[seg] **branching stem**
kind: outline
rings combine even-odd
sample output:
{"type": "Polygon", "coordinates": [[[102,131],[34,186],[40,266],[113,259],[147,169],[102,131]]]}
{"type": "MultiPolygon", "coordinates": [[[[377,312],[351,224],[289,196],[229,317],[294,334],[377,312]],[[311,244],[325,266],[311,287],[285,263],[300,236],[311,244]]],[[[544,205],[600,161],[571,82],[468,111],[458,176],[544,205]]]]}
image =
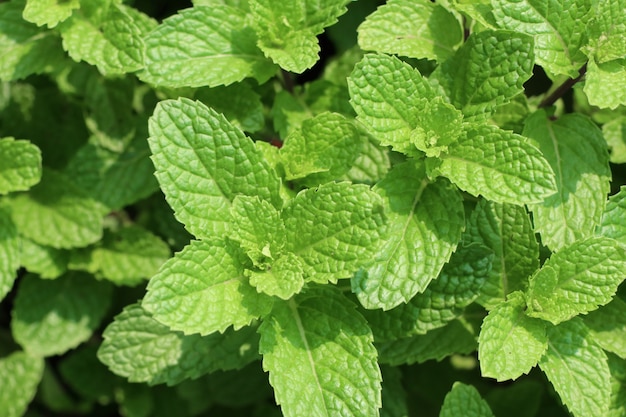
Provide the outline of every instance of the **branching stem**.
{"type": "Polygon", "coordinates": [[[575,78],[571,78],[567,80],[563,83],[548,96],[539,104],[539,108],[543,108],[548,107],[552,105],[560,98],[571,88],[584,77],[587,69],[587,65],[586,63],[579,69],[579,75],[575,78]]]}

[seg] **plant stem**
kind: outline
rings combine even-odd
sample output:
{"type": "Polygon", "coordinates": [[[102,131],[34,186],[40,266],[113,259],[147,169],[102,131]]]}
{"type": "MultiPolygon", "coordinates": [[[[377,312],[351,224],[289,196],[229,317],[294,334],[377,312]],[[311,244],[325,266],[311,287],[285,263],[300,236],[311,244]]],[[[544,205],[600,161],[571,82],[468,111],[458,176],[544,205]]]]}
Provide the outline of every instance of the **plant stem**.
{"type": "Polygon", "coordinates": [[[539,108],[544,108],[552,105],[560,98],[571,88],[584,77],[587,69],[587,62],[579,69],[579,75],[575,78],[571,78],[567,80],[563,83],[548,96],[539,104],[539,108]]]}
{"type": "Polygon", "coordinates": [[[285,88],[290,94],[294,94],[294,82],[293,77],[291,73],[282,69],[281,68],[281,72],[285,88]]]}

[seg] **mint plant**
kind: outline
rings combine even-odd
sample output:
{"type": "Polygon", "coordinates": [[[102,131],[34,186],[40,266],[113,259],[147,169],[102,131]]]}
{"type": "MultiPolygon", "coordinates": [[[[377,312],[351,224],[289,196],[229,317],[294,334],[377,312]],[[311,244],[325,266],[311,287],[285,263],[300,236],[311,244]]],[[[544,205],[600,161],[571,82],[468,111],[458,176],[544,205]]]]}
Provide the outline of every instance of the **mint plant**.
{"type": "Polygon", "coordinates": [[[626,4],[623,0],[491,1],[340,0],[276,2],[267,0],[197,0],[176,10],[168,2],[11,0],[0,3],[0,265],[0,416],[66,415],[181,416],[226,415],[281,416],[617,416],[626,415],[626,300],[622,284],[626,267],[625,130],[626,116],[626,4]]]}

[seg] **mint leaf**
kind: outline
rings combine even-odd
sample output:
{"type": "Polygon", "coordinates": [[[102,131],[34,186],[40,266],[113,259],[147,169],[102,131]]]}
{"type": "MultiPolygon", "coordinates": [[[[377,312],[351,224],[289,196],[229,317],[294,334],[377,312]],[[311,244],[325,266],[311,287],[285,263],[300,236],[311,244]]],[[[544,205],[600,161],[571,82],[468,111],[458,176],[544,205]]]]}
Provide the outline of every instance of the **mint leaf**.
{"type": "Polygon", "coordinates": [[[517,291],[510,294],[507,300],[491,310],[483,322],[478,340],[479,346],[478,355],[482,376],[494,378],[498,381],[516,379],[523,374],[527,374],[539,361],[548,347],[545,322],[541,320],[532,318],[523,313],[526,306],[524,295],[517,291]]]}
{"type": "Polygon", "coordinates": [[[93,249],[92,256],[93,262],[104,278],[118,285],[135,285],[155,274],[159,268],[170,256],[170,250],[167,244],[158,237],[146,230],[138,226],[128,226],[113,232],[105,232],[101,245],[93,249]]]}
{"type": "Polygon", "coordinates": [[[68,384],[69,388],[88,401],[95,401],[113,398],[116,390],[119,386],[121,382],[120,378],[109,371],[109,369],[97,358],[98,345],[85,344],[67,354],[59,361],[58,370],[63,382],[68,384]],[[85,372],[86,368],[90,372],[85,372]]]}
{"type": "Polygon", "coordinates": [[[280,154],[285,170],[287,181],[306,177],[304,183],[314,186],[328,182],[345,174],[359,155],[363,145],[363,139],[351,121],[339,114],[326,112],[302,122],[301,128],[292,130],[287,137],[283,146],[280,150],[280,154]]]}
{"type": "Polygon", "coordinates": [[[383,383],[381,396],[382,398],[382,408],[380,411],[380,417],[390,417],[407,416],[409,415],[407,403],[407,393],[403,385],[403,376],[402,372],[398,367],[382,366],[381,369],[383,377],[383,383]]]}
{"type": "Polygon", "coordinates": [[[556,75],[567,75],[573,78],[578,75],[578,70],[586,60],[580,49],[586,41],[587,25],[592,13],[593,8],[590,0],[565,0],[553,3],[536,0],[513,1],[509,0],[494,0],[492,13],[500,27],[531,35],[535,38],[534,50],[536,58],[536,62],[550,73],[556,75]]]}
{"type": "Polygon", "coordinates": [[[15,140],[9,137],[0,139],[0,195],[15,191],[21,191],[26,190],[37,183],[41,177],[41,152],[36,146],[25,140],[15,140]]]}
{"type": "Polygon", "coordinates": [[[474,32],[454,55],[439,66],[433,75],[440,82],[454,106],[462,111],[466,121],[483,121],[491,115],[497,107],[508,102],[514,97],[523,92],[523,83],[529,79],[532,74],[533,60],[533,43],[531,37],[515,32],[486,30],[479,32],[474,32]]]}
{"type": "Polygon", "coordinates": [[[80,7],[80,0],[72,0],[59,2],[58,0],[27,0],[23,13],[23,18],[26,20],[41,26],[46,25],[51,28],[56,26],[60,22],[66,19],[72,15],[72,12],[80,7]]]}
{"type": "Polygon", "coordinates": [[[585,324],[590,331],[591,338],[601,347],[606,350],[614,353],[624,359],[626,359],[626,302],[616,296],[611,302],[600,308],[590,313],[583,318],[585,324]]]}
{"type": "Polygon", "coordinates": [[[626,250],[613,239],[602,237],[593,237],[578,241],[554,254],[547,260],[539,271],[530,278],[529,286],[527,295],[528,315],[550,321],[555,325],[582,313],[586,313],[594,310],[610,301],[624,277],[623,272],[626,267],[626,250]]]}
{"type": "Polygon", "coordinates": [[[26,412],[28,405],[35,396],[39,382],[41,381],[44,369],[44,360],[40,357],[36,356],[32,356],[24,352],[16,352],[8,356],[0,359],[0,380],[2,380],[2,390],[0,390],[0,414],[7,417],[20,417],[26,412]]]}
{"type": "Polygon", "coordinates": [[[427,178],[423,164],[418,165],[408,162],[394,167],[384,179],[375,186],[374,190],[381,195],[385,204],[389,227],[389,237],[374,258],[374,263],[357,274],[352,281],[352,289],[357,295],[361,304],[367,308],[381,308],[388,310],[411,299],[416,293],[423,291],[438,274],[456,247],[464,227],[464,215],[460,194],[443,180],[432,182],[427,178]]]}
{"type": "Polygon", "coordinates": [[[216,370],[239,369],[258,358],[258,337],[253,326],[237,331],[229,330],[222,334],[217,333],[202,337],[198,335],[185,336],[180,332],[172,331],[152,318],[138,303],[126,307],[105,330],[103,334],[104,340],[98,351],[98,358],[116,374],[126,377],[131,382],[146,382],[151,385],[163,383],[174,385],[188,378],[196,378],[216,370]]]}
{"type": "Polygon", "coordinates": [[[463,133],[456,142],[448,146],[448,152],[440,156],[442,162],[433,169],[433,173],[445,176],[462,189],[476,196],[481,195],[490,200],[500,203],[518,204],[540,202],[557,190],[554,174],[543,154],[523,137],[490,125],[467,124],[463,133]]]}
{"type": "Polygon", "coordinates": [[[252,24],[259,38],[258,44],[265,54],[284,69],[291,72],[300,73],[313,66],[318,59],[318,53],[320,49],[316,36],[322,33],[324,28],[335,23],[338,17],[347,11],[345,5],[350,1],[344,0],[323,0],[319,1],[301,0],[285,3],[277,3],[271,0],[249,0],[252,24]]]}
{"type": "Polygon", "coordinates": [[[174,330],[181,331],[185,334],[199,333],[205,335],[218,331],[223,333],[231,324],[236,329],[249,325],[252,321],[269,312],[273,301],[269,296],[259,293],[249,284],[244,272],[245,261],[238,246],[232,242],[221,240],[193,241],[163,265],[160,270],[148,283],[147,293],[141,305],[159,322],[174,330]]]}
{"type": "Polygon", "coordinates": [[[381,374],[376,361],[377,354],[372,342],[372,336],[365,319],[356,312],[355,306],[335,289],[316,287],[287,301],[276,302],[272,311],[263,321],[258,331],[261,335],[260,352],[263,356],[263,367],[269,374],[270,383],[274,387],[276,402],[281,405],[284,416],[322,415],[369,416],[377,415],[381,404],[381,374]],[[338,386],[338,380],[344,381],[338,386]]]}
{"type": "Polygon", "coordinates": [[[507,295],[513,291],[526,289],[528,277],[534,273],[539,265],[539,248],[529,216],[524,207],[507,204],[500,204],[480,199],[469,220],[468,229],[464,239],[465,244],[476,242],[486,246],[493,251],[494,257],[491,270],[488,278],[482,288],[478,302],[490,309],[506,300],[507,295]]]}
{"type": "Polygon", "coordinates": [[[9,81],[26,78],[28,75],[50,72],[63,62],[64,56],[61,46],[60,38],[53,32],[39,28],[35,25],[24,20],[22,16],[23,3],[17,2],[3,2],[0,6],[0,48],[3,52],[0,62],[0,80],[9,81]]]}
{"type": "Polygon", "coordinates": [[[194,95],[195,99],[214,109],[219,113],[223,113],[228,120],[236,127],[247,132],[256,132],[263,129],[265,125],[263,104],[259,95],[252,86],[252,83],[240,82],[225,86],[218,86],[211,88],[202,88],[197,90],[194,95]]]}
{"type": "Polygon", "coordinates": [[[167,19],[145,37],[146,52],[145,57],[145,69],[139,75],[144,82],[170,87],[193,87],[227,85],[240,81],[247,77],[254,77],[261,85],[276,73],[276,66],[266,58],[256,45],[257,38],[253,30],[246,23],[246,13],[237,8],[225,5],[214,5],[210,7],[199,6],[184,10],[167,19]]]}
{"type": "Polygon", "coordinates": [[[363,314],[370,324],[376,341],[381,342],[407,337],[416,334],[423,334],[444,326],[449,322],[461,316],[463,309],[473,302],[480,294],[480,290],[491,267],[492,252],[479,244],[466,247],[460,247],[452,256],[449,263],[444,266],[437,279],[433,280],[423,292],[417,294],[405,304],[400,305],[388,311],[376,310],[364,310],[363,314]]]}
{"type": "Polygon", "coordinates": [[[348,79],[348,84],[350,91],[351,103],[357,114],[357,120],[364,124],[370,133],[374,135],[383,146],[392,146],[397,152],[416,153],[410,139],[411,131],[418,126],[418,118],[421,110],[425,109],[427,101],[434,99],[437,95],[434,89],[422,75],[419,71],[395,57],[383,55],[368,54],[357,64],[348,79]]]}
{"type": "Polygon", "coordinates": [[[369,263],[378,252],[382,240],[386,235],[386,229],[382,198],[367,186],[342,182],[343,183],[330,183],[302,191],[294,198],[286,203],[282,215],[287,233],[286,250],[292,252],[302,260],[307,279],[318,283],[335,282],[339,279],[351,277],[355,271],[369,263]]]}
{"type": "Polygon", "coordinates": [[[84,61],[97,67],[100,72],[105,75],[113,75],[136,71],[142,68],[144,63],[144,42],[143,37],[156,26],[156,22],[137,10],[124,5],[93,0],[83,0],[80,11],[61,23],[58,27],[63,39],[63,47],[75,61],[84,61]]]}
{"type": "Polygon", "coordinates": [[[615,0],[597,3],[593,9],[594,15],[591,19],[587,28],[589,36],[586,54],[593,57],[595,62],[599,64],[618,59],[624,58],[626,50],[626,21],[622,13],[626,5],[625,0],[615,0]]]}
{"type": "Polygon", "coordinates": [[[610,373],[607,363],[607,357],[600,347],[593,344],[589,339],[588,332],[583,323],[578,319],[573,319],[557,326],[548,328],[548,349],[544,357],[540,360],[539,365],[546,375],[563,402],[575,417],[580,417],[592,415],[604,415],[608,410],[611,390],[610,373]]]}
{"type": "Polygon", "coordinates": [[[388,342],[376,342],[376,346],[379,353],[379,362],[395,366],[405,364],[422,363],[433,359],[439,361],[453,354],[468,354],[475,351],[477,346],[475,336],[468,328],[458,320],[454,320],[444,327],[432,330],[423,335],[419,335],[403,338],[388,342]]]}
{"type": "Polygon", "coordinates": [[[462,126],[463,114],[453,106],[445,102],[442,97],[437,97],[425,103],[425,107],[419,114],[416,128],[411,133],[411,142],[428,157],[439,157],[441,153],[448,151],[448,145],[453,144],[462,133],[462,126]]]}
{"type": "Polygon", "coordinates": [[[619,106],[626,105],[626,94],[621,87],[626,83],[626,71],[624,68],[626,64],[626,58],[624,58],[603,63],[597,63],[594,58],[590,58],[587,67],[587,72],[583,89],[588,98],[590,104],[603,108],[615,109],[619,106]]]}
{"type": "Polygon", "coordinates": [[[602,129],[603,135],[608,145],[610,154],[610,162],[617,164],[626,163],[626,117],[622,116],[623,117],[616,117],[602,125],[602,129]]]}
{"type": "Polygon", "coordinates": [[[608,353],[608,364],[611,374],[611,395],[609,407],[609,411],[606,415],[610,417],[617,417],[623,414],[626,410],[626,397],[624,388],[626,387],[626,361],[608,353]]]}
{"type": "Polygon", "coordinates": [[[112,288],[108,283],[95,280],[86,273],[72,272],[54,280],[42,280],[31,274],[24,277],[19,286],[12,313],[11,327],[14,338],[26,351],[35,355],[48,356],[61,354],[89,339],[104,317],[110,305],[112,288]]]}
{"type": "Polygon", "coordinates": [[[531,139],[532,143],[540,149],[556,174],[556,179],[558,192],[536,205],[531,206],[536,231],[541,234],[542,243],[553,250],[558,250],[582,238],[591,236],[600,220],[606,201],[606,196],[609,192],[611,173],[609,168],[606,143],[599,128],[590,119],[578,114],[568,114],[552,122],[544,110],[539,110],[527,119],[523,134],[531,139]]]}
{"type": "MultiPolygon", "coordinates": [[[[367,140],[362,145],[361,153],[357,156],[348,172],[341,178],[351,182],[358,183],[364,183],[372,185],[381,180],[387,173],[391,166],[388,149],[381,147],[371,135],[367,134],[367,140]]],[[[366,134],[362,131],[362,135],[366,134]]]]}
{"type": "Polygon", "coordinates": [[[30,272],[38,274],[41,278],[48,279],[56,278],[62,275],[67,269],[70,256],[70,251],[61,249],[57,249],[47,246],[40,245],[27,238],[20,238],[21,260],[21,264],[30,272]]]}
{"type": "Polygon", "coordinates": [[[303,261],[299,257],[292,253],[286,253],[277,259],[268,267],[264,270],[258,271],[246,271],[250,277],[250,284],[254,286],[258,291],[269,295],[276,296],[284,300],[288,300],[293,295],[301,290],[305,282],[304,266],[303,261]]]}
{"type": "Polygon", "coordinates": [[[603,214],[601,223],[597,230],[597,234],[618,240],[621,244],[626,244],[626,226],[623,221],[626,209],[626,187],[622,186],[617,194],[610,197],[607,203],[603,214]]]}
{"type": "Polygon", "coordinates": [[[439,417],[455,417],[463,415],[469,417],[493,417],[493,414],[486,401],[482,399],[478,391],[473,386],[464,384],[459,382],[455,382],[450,392],[446,395],[439,417]]]}
{"type": "Polygon", "coordinates": [[[17,276],[17,271],[20,265],[20,260],[21,250],[18,238],[18,233],[16,228],[11,219],[10,214],[5,208],[0,207],[0,300],[2,300],[10,291],[17,276]]]}
{"type": "Polygon", "coordinates": [[[199,238],[222,234],[229,230],[232,224],[230,205],[235,196],[239,194],[259,197],[268,201],[275,207],[280,207],[281,201],[279,194],[280,181],[251,140],[219,114],[201,103],[182,98],[178,100],[167,100],[159,103],[149,121],[150,135],[148,141],[153,154],[152,159],[156,168],[156,175],[168,202],[175,211],[177,219],[183,223],[190,232],[199,238]]]}
{"type": "Polygon", "coordinates": [[[96,202],[89,198],[64,175],[48,169],[44,169],[41,181],[27,192],[13,195],[8,202],[13,220],[22,235],[40,244],[57,248],[68,248],[85,246],[100,239],[102,235],[102,207],[96,202]]]}
{"type": "Polygon", "coordinates": [[[408,0],[391,0],[377,9],[374,13],[370,14],[358,29],[358,43],[362,49],[417,58],[425,58],[442,61],[451,56],[456,48],[463,41],[463,32],[460,23],[455,16],[439,4],[421,3],[408,0]]]}

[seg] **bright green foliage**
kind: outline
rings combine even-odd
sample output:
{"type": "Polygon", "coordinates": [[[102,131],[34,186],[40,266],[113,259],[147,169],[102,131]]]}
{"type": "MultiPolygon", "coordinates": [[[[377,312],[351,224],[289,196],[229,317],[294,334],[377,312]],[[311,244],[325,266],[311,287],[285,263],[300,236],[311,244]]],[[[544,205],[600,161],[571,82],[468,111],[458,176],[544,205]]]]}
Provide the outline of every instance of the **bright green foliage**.
{"type": "Polygon", "coordinates": [[[523,137],[486,124],[482,125],[469,124],[457,142],[449,146],[449,152],[441,156],[441,163],[434,168],[433,172],[447,177],[460,188],[476,196],[480,195],[495,202],[512,204],[540,202],[557,191],[553,172],[541,153],[523,137]]]}
{"type": "Polygon", "coordinates": [[[482,375],[486,377],[492,377],[499,381],[511,379],[516,379],[523,374],[527,374],[537,363],[548,347],[548,341],[546,331],[546,323],[542,320],[531,318],[524,314],[525,304],[524,295],[517,291],[510,294],[508,300],[492,309],[483,322],[478,342],[479,346],[478,352],[482,375]]]}
{"type": "Polygon", "coordinates": [[[295,0],[288,3],[280,3],[270,0],[250,0],[249,4],[251,12],[252,24],[259,38],[258,44],[265,54],[284,69],[291,72],[300,73],[309,68],[318,60],[319,45],[316,36],[323,32],[324,28],[336,22],[337,18],[346,12],[347,0],[295,0]]]}
{"type": "Polygon", "coordinates": [[[523,84],[531,75],[533,62],[532,39],[528,36],[513,32],[488,30],[472,35],[454,55],[439,66],[434,75],[443,87],[452,104],[463,112],[465,119],[469,121],[477,121],[484,120],[494,111],[497,106],[504,104],[523,91],[523,84]]]}
{"type": "Polygon", "coordinates": [[[256,45],[257,37],[254,31],[246,25],[246,14],[241,10],[227,5],[215,5],[210,7],[196,7],[185,10],[167,19],[145,38],[146,50],[144,71],[140,73],[141,79],[147,82],[172,87],[189,87],[228,85],[252,76],[261,84],[276,72],[276,66],[263,55],[256,45]]]}
{"type": "Polygon", "coordinates": [[[170,255],[169,247],[159,238],[146,230],[136,226],[129,226],[114,232],[106,232],[103,237],[101,245],[95,248],[91,255],[94,264],[93,268],[99,270],[104,278],[118,285],[134,285],[154,275],[170,255]]]}
{"type": "Polygon", "coordinates": [[[619,164],[626,163],[626,117],[617,117],[609,121],[602,126],[602,132],[610,150],[610,160],[612,163],[619,164]]]}
{"type": "Polygon", "coordinates": [[[22,237],[20,240],[21,258],[21,264],[30,272],[38,274],[42,278],[50,279],[59,277],[66,271],[70,253],[66,250],[58,249],[47,246],[40,245],[28,239],[22,237]]]}
{"type": "Polygon", "coordinates": [[[85,246],[98,240],[102,235],[102,221],[100,205],[75,186],[66,176],[48,169],[44,169],[41,181],[27,192],[11,195],[8,202],[13,220],[22,235],[40,244],[57,248],[68,248],[85,246]]]}
{"type": "Polygon", "coordinates": [[[588,118],[575,114],[563,116],[556,121],[550,121],[545,111],[541,110],[528,117],[523,134],[531,139],[533,144],[538,147],[549,162],[556,175],[558,191],[544,200],[540,204],[531,206],[536,231],[541,234],[542,243],[556,251],[581,239],[592,235],[602,215],[609,189],[610,173],[606,143],[599,128],[588,118]]]}
{"type": "Polygon", "coordinates": [[[592,0],[564,0],[554,1],[532,0],[515,1],[507,0],[492,0],[494,18],[500,27],[528,34],[535,37],[534,51],[536,58],[536,63],[544,68],[550,73],[556,75],[562,74],[574,77],[578,75],[578,70],[584,63],[586,59],[580,48],[584,45],[587,24],[592,14],[592,0]]]}
{"type": "Polygon", "coordinates": [[[420,335],[403,338],[388,342],[376,343],[376,346],[379,353],[379,362],[387,364],[394,365],[421,363],[434,359],[439,361],[453,354],[468,354],[475,351],[477,347],[475,336],[462,322],[456,320],[443,327],[430,331],[424,335],[420,335]]]}
{"type": "Polygon", "coordinates": [[[289,251],[275,260],[266,270],[260,271],[253,270],[245,272],[250,275],[250,284],[254,286],[260,292],[286,300],[301,290],[305,282],[305,277],[303,261],[296,255],[289,251]]]}
{"type": "Polygon", "coordinates": [[[453,386],[451,391],[446,396],[439,417],[454,417],[463,415],[469,417],[494,417],[489,406],[481,397],[478,391],[473,386],[464,384],[457,381],[453,386]]]}
{"type": "Polygon", "coordinates": [[[607,351],[612,352],[626,360],[626,302],[616,296],[612,301],[602,308],[592,312],[583,318],[585,324],[589,330],[591,338],[600,346],[607,351]]]}
{"type": "Polygon", "coordinates": [[[138,70],[143,67],[143,50],[144,44],[143,37],[156,26],[156,22],[137,10],[120,4],[116,1],[83,0],[81,6],[80,13],[74,12],[72,16],[58,26],[63,39],[63,47],[74,60],[78,61],[82,60],[96,66],[101,73],[107,75],[121,74],[138,70]]]}
{"type": "Polygon", "coordinates": [[[9,212],[0,206],[0,300],[2,300],[11,289],[15,280],[17,270],[20,265],[20,249],[17,230],[11,220],[9,212]]]}
{"type": "Polygon", "coordinates": [[[453,144],[459,137],[462,133],[462,126],[463,114],[453,106],[445,102],[443,98],[439,96],[425,103],[424,109],[418,115],[417,125],[411,133],[410,139],[417,149],[423,152],[429,157],[439,157],[441,153],[448,151],[448,145],[453,144]]]}
{"type": "Polygon", "coordinates": [[[385,218],[382,198],[364,185],[353,185],[346,182],[330,183],[302,191],[294,198],[286,203],[282,216],[287,230],[286,250],[294,253],[302,260],[307,279],[318,283],[334,282],[342,278],[350,278],[356,270],[370,263],[377,253],[386,235],[385,218]]]}
{"type": "Polygon", "coordinates": [[[523,207],[507,204],[498,204],[484,200],[480,200],[471,215],[467,232],[464,238],[465,243],[475,242],[486,246],[493,251],[494,257],[489,277],[483,286],[478,302],[488,308],[492,308],[504,301],[509,293],[518,290],[524,290],[529,276],[533,274],[539,265],[539,249],[529,216],[523,207]]]}
{"type": "Polygon", "coordinates": [[[588,332],[581,320],[573,319],[557,326],[548,328],[548,350],[539,363],[540,368],[544,371],[565,405],[575,417],[580,417],[592,415],[604,415],[608,410],[611,391],[610,374],[606,355],[602,349],[589,340],[588,332]]]}
{"type": "Polygon", "coordinates": [[[105,282],[97,281],[87,274],[79,272],[70,272],[55,280],[42,280],[33,275],[27,275],[20,283],[12,313],[13,317],[11,327],[14,338],[26,351],[34,355],[47,356],[61,354],[87,340],[99,325],[109,307],[112,287],[105,282]]]}
{"type": "Polygon", "coordinates": [[[459,193],[444,180],[430,181],[426,176],[423,164],[406,163],[397,166],[381,181],[373,189],[382,196],[385,204],[389,228],[389,237],[376,255],[372,265],[358,273],[352,280],[352,287],[362,305],[367,308],[380,308],[387,310],[411,299],[415,294],[424,290],[432,279],[436,278],[456,247],[464,226],[464,217],[462,204],[459,193]]]}
{"type": "Polygon", "coordinates": [[[22,79],[32,74],[48,72],[52,70],[63,61],[64,55],[60,47],[60,38],[53,32],[44,30],[29,22],[23,20],[22,15],[23,3],[13,1],[0,3],[0,50],[3,51],[0,61],[0,80],[7,81],[22,79]]]}
{"type": "Polygon", "coordinates": [[[2,380],[2,390],[0,390],[0,414],[7,417],[18,417],[24,414],[28,405],[35,395],[37,388],[42,376],[44,368],[44,360],[40,357],[32,356],[24,352],[16,352],[8,356],[0,359],[0,380],[2,380]]]}
{"type": "Polygon", "coordinates": [[[371,14],[358,28],[358,41],[361,49],[416,58],[427,58],[442,61],[451,56],[463,39],[463,31],[459,21],[455,15],[439,4],[406,0],[391,0],[371,14]]]}
{"type": "Polygon", "coordinates": [[[150,280],[142,306],[151,313],[156,320],[175,330],[188,334],[198,333],[205,335],[218,331],[223,332],[231,325],[236,329],[249,325],[252,321],[269,312],[273,301],[269,296],[257,293],[256,289],[249,284],[244,272],[245,260],[235,243],[224,240],[193,241],[184,249],[164,264],[158,273],[150,280]]]}
{"type": "Polygon", "coordinates": [[[365,142],[351,121],[337,113],[323,113],[315,117],[304,121],[300,129],[295,129],[291,131],[280,151],[280,155],[284,165],[287,181],[306,177],[305,183],[313,186],[327,182],[346,174],[360,153],[365,142]]]}
{"type": "Polygon", "coordinates": [[[153,154],[152,158],[156,168],[156,176],[169,203],[176,212],[177,219],[183,223],[190,232],[199,238],[222,234],[227,231],[232,223],[230,206],[235,196],[240,194],[259,197],[268,200],[276,207],[280,206],[279,187],[281,182],[253,144],[239,129],[233,126],[221,115],[199,102],[185,99],[160,102],[150,120],[150,136],[149,143],[153,154]]]}
{"type": "Polygon", "coordinates": [[[550,321],[555,325],[582,313],[590,312],[609,302],[620,284],[624,278],[623,272],[626,267],[626,250],[613,239],[601,237],[595,237],[582,240],[564,248],[552,256],[530,280],[527,298],[528,310],[528,315],[550,321]]]}
{"type": "Polygon", "coordinates": [[[626,81],[626,70],[624,70],[624,65],[626,58],[621,59],[599,64],[595,62],[592,57],[588,64],[588,74],[586,78],[584,91],[588,95],[590,103],[595,105],[614,109],[621,105],[626,105],[626,94],[622,88],[626,81]]]}
{"type": "Polygon", "coordinates": [[[405,304],[400,305],[388,311],[376,310],[366,310],[362,312],[370,324],[377,342],[383,342],[407,337],[417,334],[425,334],[435,329],[443,327],[451,321],[461,316],[463,310],[477,298],[491,268],[492,253],[485,247],[478,245],[473,245],[468,247],[461,247],[452,255],[450,262],[445,265],[436,280],[432,281],[424,291],[416,295],[405,304]]]}
{"type": "Polygon", "coordinates": [[[139,304],[132,304],[116,317],[114,322],[104,331],[104,341],[98,352],[99,359],[117,374],[126,377],[131,382],[146,382],[151,385],[163,383],[174,385],[188,378],[195,378],[216,370],[239,369],[258,358],[258,338],[253,327],[247,327],[239,331],[228,330],[223,334],[215,333],[205,338],[197,335],[186,336],[179,332],[174,332],[156,321],[139,304]]]}
{"type": "Polygon", "coordinates": [[[355,306],[339,293],[335,291],[316,287],[286,302],[276,303],[270,315],[265,318],[259,329],[261,335],[260,352],[263,356],[263,368],[270,373],[270,382],[274,389],[277,403],[281,405],[284,416],[321,415],[335,415],[350,416],[377,415],[381,404],[380,391],[381,375],[376,361],[377,353],[372,343],[373,338],[365,320],[355,310],[355,306]]]}
{"type": "Polygon", "coordinates": [[[37,147],[27,141],[10,138],[2,138],[0,141],[0,195],[15,191],[22,191],[28,189],[39,181],[41,177],[41,152],[37,147]]]}
{"type": "Polygon", "coordinates": [[[26,5],[23,12],[23,18],[26,20],[36,24],[39,26],[47,25],[49,27],[53,27],[64,20],[71,16],[73,11],[74,10],[80,7],[80,0],[59,1],[57,0],[26,0],[26,5]]]}
{"type": "Polygon", "coordinates": [[[601,223],[597,231],[598,234],[618,240],[621,244],[626,244],[626,225],[624,225],[622,220],[626,212],[626,188],[622,187],[618,193],[610,197],[606,206],[601,223]]]}

